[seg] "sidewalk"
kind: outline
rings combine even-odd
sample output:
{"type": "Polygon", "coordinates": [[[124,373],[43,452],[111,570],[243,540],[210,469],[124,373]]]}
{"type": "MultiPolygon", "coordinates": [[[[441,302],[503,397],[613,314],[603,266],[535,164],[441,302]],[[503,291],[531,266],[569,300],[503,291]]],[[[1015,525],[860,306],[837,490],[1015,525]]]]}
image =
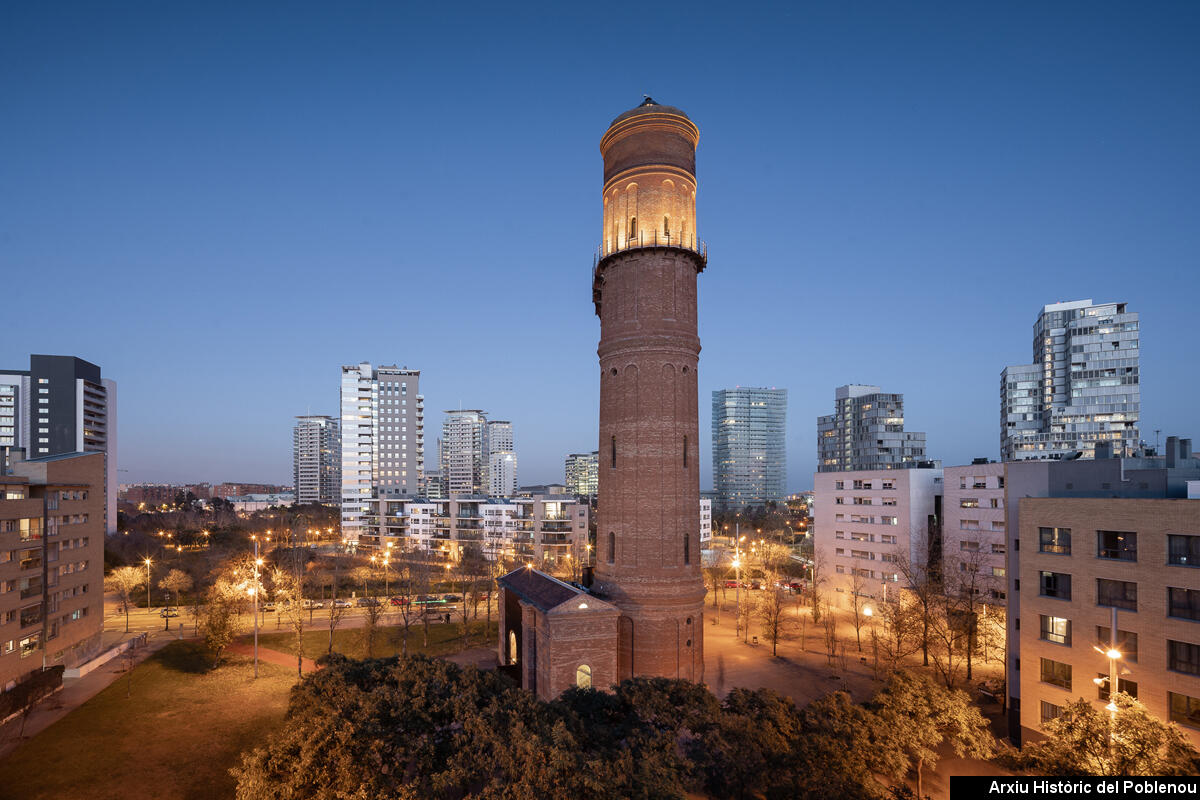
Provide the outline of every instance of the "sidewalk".
{"type": "MultiPolygon", "coordinates": [[[[32,713],[26,722],[23,735],[24,739],[31,738],[70,713],[112,684],[126,673],[130,658],[123,653],[82,678],[65,678],[61,689],[43,701],[32,713]]],[[[149,633],[146,647],[132,650],[132,663],[135,667],[168,643],[176,640],[176,630],[168,633],[161,631],[149,633]]],[[[0,758],[6,757],[19,743],[17,736],[21,728],[21,721],[18,717],[0,728],[0,758]]],[[[139,635],[135,630],[127,634],[122,631],[105,631],[103,640],[106,647],[139,635]]]]}

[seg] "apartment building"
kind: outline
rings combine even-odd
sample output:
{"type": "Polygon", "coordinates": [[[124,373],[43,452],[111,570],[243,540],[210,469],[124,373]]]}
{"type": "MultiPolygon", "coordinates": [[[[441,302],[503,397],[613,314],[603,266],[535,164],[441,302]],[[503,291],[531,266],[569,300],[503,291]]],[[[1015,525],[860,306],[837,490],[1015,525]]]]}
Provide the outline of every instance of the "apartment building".
{"type": "Polygon", "coordinates": [[[599,464],[599,451],[593,451],[589,453],[573,453],[566,456],[564,466],[565,484],[569,492],[581,497],[595,497],[598,490],[599,464]]]}
{"type": "Polygon", "coordinates": [[[709,498],[700,498],[700,519],[699,540],[703,549],[712,539],[712,500],[709,498]]]}
{"type": "Polygon", "coordinates": [[[1140,349],[1138,313],[1128,311],[1125,303],[1094,304],[1091,299],[1045,305],[1034,324],[1032,346],[1033,364],[1010,366],[1001,373],[1001,460],[1059,459],[1077,452],[1090,459],[1097,443],[1107,443],[1118,456],[1132,456],[1139,445],[1140,383],[1139,367],[1140,349]]]}
{"type": "Polygon", "coordinates": [[[854,594],[876,600],[885,600],[908,585],[898,562],[902,559],[922,570],[929,567],[931,525],[936,529],[943,491],[943,470],[935,468],[914,468],[845,472],[819,472],[814,475],[815,519],[814,547],[817,561],[817,577],[831,603],[840,608],[852,607],[854,594]]]}
{"type": "Polygon", "coordinates": [[[425,465],[424,454],[424,399],[419,389],[420,371],[392,366],[373,367],[369,362],[341,367],[340,407],[341,411],[341,504],[343,537],[354,543],[366,525],[365,518],[373,509],[372,499],[414,496],[421,495],[425,465]]]}
{"type": "Polygon", "coordinates": [[[359,547],[397,552],[424,552],[448,562],[460,559],[464,548],[478,547],[488,559],[534,564],[543,569],[563,571],[587,564],[590,555],[588,529],[590,506],[568,494],[551,494],[528,497],[493,498],[478,496],[458,496],[451,499],[379,499],[375,504],[377,511],[367,516],[367,528],[359,538],[359,547]]]}
{"type": "Polygon", "coordinates": [[[103,377],[99,366],[75,357],[33,354],[30,358],[29,370],[0,370],[0,468],[6,460],[5,451],[12,448],[24,448],[26,458],[38,458],[80,452],[99,452],[105,455],[104,479],[100,491],[104,499],[103,524],[105,533],[115,533],[117,525],[117,389],[115,381],[103,377]]]}
{"type": "MultiPolygon", "coordinates": [[[[1043,720],[1053,717],[1066,698],[1088,697],[1097,702],[1106,687],[1092,683],[1109,665],[1093,648],[1101,645],[1101,628],[1111,629],[1112,608],[1117,610],[1117,648],[1122,654],[1119,679],[1154,713],[1181,723],[1195,742],[1200,719],[1200,698],[1188,660],[1192,645],[1200,645],[1200,620],[1188,609],[1200,609],[1200,578],[1194,568],[1192,550],[1200,533],[1200,501],[1188,498],[1188,482],[1200,480],[1200,459],[1191,454],[1191,440],[1168,437],[1164,456],[1124,458],[1112,457],[1109,445],[1100,443],[1095,460],[1006,462],[1005,466],[1007,553],[1007,638],[1006,673],[1010,737],[1017,744],[1037,732],[1043,720]]],[[[1109,631],[1106,648],[1113,646],[1109,631]]]]}
{"type": "Polygon", "coordinates": [[[1200,747],[1200,501],[1183,498],[1021,498],[1021,571],[1020,724],[1026,737],[1060,714],[1064,706],[1083,696],[1102,708],[1110,699],[1112,663],[1104,651],[1116,650],[1117,689],[1136,697],[1152,715],[1178,723],[1194,747],[1200,747]]]}
{"type": "Polygon", "coordinates": [[[968,466],[945,467],[944,472],[944,493],[942,523],[942,539],[943,573],[949,586],[959,589],[971,589],[984,604],[1004,605],[1006,601],[1007,538],[1006,529],[1004,464],[981,459],[968,466]]]}
{"type": "Polygon", "coordinates": [[[444,490],[449,498],[458,495],[485,495],[489,493],[489,428],[486,412],[478,409],[465,410],[449,410],[445,412],[439,446],[439,454],[444,490]]]}
{"type": "Polygon", "coordinates": [[[296,417],[297,423],[293,430],[293,462],[294,492],[297,503],[304,504],[314,503],[336,505],[341,501],[341,477],[340,473],[341,451],[338,420],[334,417],[307,415],[296,417]]]}
{"type": "Polygon", "coordinates": [[[818,472],[827,472],[896,469],[926,466],[926,433],[905,430],[903,394],[884,393],[879,386],[850,384],[835,389],[835,414],[817,417],[818,472]]]}
{"type": "Polygon", "coordinates": [[[74,668],[99,652],[103,622],[103,582],[105,454],[101,453],[74,453],[24,460],[23,450],[11,451],[8,474],[0,473],[0,684],[6,691],[31,672],[54,664],[74,668]]]}

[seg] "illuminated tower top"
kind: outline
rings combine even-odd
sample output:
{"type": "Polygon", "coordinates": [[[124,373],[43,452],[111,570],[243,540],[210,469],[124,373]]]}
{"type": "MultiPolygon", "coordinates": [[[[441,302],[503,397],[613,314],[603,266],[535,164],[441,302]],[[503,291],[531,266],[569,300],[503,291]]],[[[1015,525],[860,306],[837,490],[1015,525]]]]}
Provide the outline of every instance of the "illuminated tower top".
{"type": "Polygon", "coordinates": [[[681,109],[658,104],[648,97],[643,103],[615,118],[601,140],[600,147],[604,162],[604,215],[602,244],[598,255],[600,259],[619,251],[640,247],[680,247],[703,254],[703,247],[697,239],[695,213],[696,182],[695,153],[699,135],[698,128],[681,109]]]}

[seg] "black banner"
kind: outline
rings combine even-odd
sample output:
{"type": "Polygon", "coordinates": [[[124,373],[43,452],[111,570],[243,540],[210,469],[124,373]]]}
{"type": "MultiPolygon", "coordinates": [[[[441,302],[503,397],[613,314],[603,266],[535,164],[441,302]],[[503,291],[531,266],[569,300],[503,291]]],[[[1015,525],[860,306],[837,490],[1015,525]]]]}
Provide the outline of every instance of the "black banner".
{"type": "Polygon", "coordinates": [[[950,781],[950,800],[974,800],[978,798],[999,798],[1003,797],[1026,798],[1042,797],[1051,798],[1087,798],[1091,800],[1117,798],[1197,797],[1200,793],[1200,777],[969,777],[951,776],[950,781]]]}

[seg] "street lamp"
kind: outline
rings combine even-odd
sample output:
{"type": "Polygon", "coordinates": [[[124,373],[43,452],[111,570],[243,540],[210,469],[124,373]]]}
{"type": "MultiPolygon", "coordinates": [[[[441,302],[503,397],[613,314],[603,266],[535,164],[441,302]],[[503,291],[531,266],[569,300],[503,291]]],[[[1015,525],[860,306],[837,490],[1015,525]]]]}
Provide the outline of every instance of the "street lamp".
{"type": "Polygon", "coordinates": [[[255,550],[254,569],[254,582],[250,590],[254,604],[254,678],[257,679],[258,675],[258,643],[259,621],[259,604],[258,600],[259,578],[259,572],[264,562],[259,556],[259,544],[256,536],[254,539],[255,550]]]}
{"type": "Polygon", "coordinates": [[[151,574],[150,570],[151,564],[151,559],[147,557],[144,561],[147,572],[147,609],[150,610],[151,606],[151,574]]]}

